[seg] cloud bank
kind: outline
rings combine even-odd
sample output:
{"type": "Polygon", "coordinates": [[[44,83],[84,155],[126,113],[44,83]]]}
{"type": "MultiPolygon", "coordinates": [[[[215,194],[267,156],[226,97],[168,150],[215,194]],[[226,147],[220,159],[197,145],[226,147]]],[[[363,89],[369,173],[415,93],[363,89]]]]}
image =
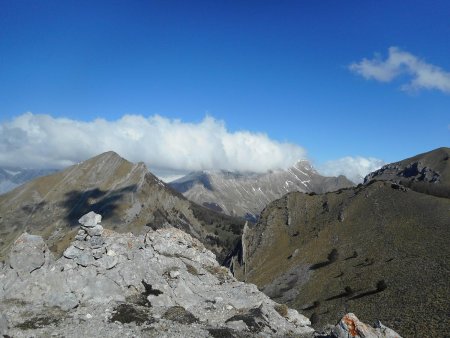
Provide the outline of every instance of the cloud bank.
{"type": "Polygon", "coordinates": [[[367,79],[373,79],[382,82],[390,82],[401,76],[407,76],[411,79],[406,83],[402,85],[401,89],[407,91],[416,91],[422,89],[437,90],[450,95],[450,72],[445,71],[439,67],[425,62],[412,54],[395,47],[388,48],[388,56],[384,61],[379,54],[372,59],[364,59],[359,62],[352,63],[348,68],[353,72],[362,76],[367,79]]]}
{"type": "Polygon", "coordinates": [[[247,171],[262,172],[272,169],[289,167],[297,160],[305,157],[305,150],[297,145],[272,140],[266,134],[244,131],[230,132],[223,122],[207,116],[200,123],[188,123],[159,116],[146,117],[139,115],[126,115],[115,121],[100,119],[86,122],[63,118],[55,118],[49,115],[38,115],[26,113],[11,120],[0,124],[0,166],[16,166],[30,168],[63,168],[106,151],[113,150],[125,158],[133,162],[144,161],[152,171],[168,173],[184,173],[195,170],[212,169],[224,169],[234,171],[247,171]]]}
{"type": "Polygon", "coordinates": [[[323,175],[330,176],[334,176],[343,175],[352,181],[356,183],[362,183],[365,176],[371,172],[376,170],[382,167],[385,163],[384,161],[376,158],[368,157],[352,157],[348,156],[336,160],[332,160],[325,163],[318,169],[323,175]]]}

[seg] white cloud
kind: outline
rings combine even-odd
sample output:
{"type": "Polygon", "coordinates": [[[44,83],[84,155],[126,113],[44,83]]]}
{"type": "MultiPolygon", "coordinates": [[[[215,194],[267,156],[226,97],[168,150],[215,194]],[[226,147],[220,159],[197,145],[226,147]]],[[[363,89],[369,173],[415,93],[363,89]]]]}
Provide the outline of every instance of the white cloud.
{"type": "Polygon", "coordinates": [[[278,142],[269,138],[266,134],[244,131],[230,132],[223,122],[207,116],[200,123],[188,123],[159,116],[146,117],[139,115],[126,115],[117,120],[111,121],[100,119],[86,122],[62,118],[55,118],[49,115],[38,115],[27,113],[0,124],[0,165],[40,168],[61,168],[89,158],[105,151],[113,150],[125,158],[133,162],[144,161],[151,170],[164,172],[166,174],[181,174],[191,170],[216,169],[263,172],[271,169],[288,167],[297,160],[305,157],[304,149],[294,144],[278,142]]]}
{"type": "Polygon", "coordinates": [[[375,55],[374,59],[368,59],[364,58],[362,61],[353,63],[349,66],[350,70],[362,76],[367,79],[374,79],[383,82],[389,82],[400,76],[405,75],[410,76],[410,81],[400,87],[406,91],[411,91],[423,89],[433,89],[441,91],[450,95],[450,72],[445,71],[439,67],[425,62],[412,54],[404,51],[396,47],[389,47],[387,60],[383,60],[380,55],[375,55]]]}
{"type": "Polygon", "coordinates": [[[325,163],[319,167],[319,172],[324,175],[329,176],[334,176],[343,175],[355,183],[359,183],[363,182],[364,177],[371,172],[376,170],[383,166],[386,163],[384,161],[376,158],[368,157],[352,157],[348,156],[336,160],[332,160],[325,163]]]}

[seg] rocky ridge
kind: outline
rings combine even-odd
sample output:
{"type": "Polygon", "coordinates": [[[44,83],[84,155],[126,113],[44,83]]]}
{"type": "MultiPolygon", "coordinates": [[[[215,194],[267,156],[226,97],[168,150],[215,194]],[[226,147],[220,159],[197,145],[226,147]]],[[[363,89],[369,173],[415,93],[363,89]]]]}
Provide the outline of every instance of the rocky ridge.
{"type": "Polygon", "coordinates": [[[450,198],[450,148],[443,147],[397,162],[388,164],[366,176],[364,180],[365,184],[367,184],[374,180],[391,181],[402,185],[418,192],[429,194],[436,196],[450,198]]]}
{"type": "Polygon", "coordinates": [[[380,176],[356,187],[318,195],[292,192],[269,204],[262,213],[258,223],[244,228],[241,242],[228,262],[236,277],[256,285],[271,298],[278,302],[285,303],[310,317],[315,327],[322,327],[346,312],[353,312],[370,321],[379,319],[408,337],[445,336],[446,329],[450,324],[448,315],[450,288],[449,249],[450,199],[441,197],[450,196],[450,189],[447,184],[449,171],[448,148],[440,148],[425,154],[401,161],[386,167],[399,169],[384,179],[380,176]],[[422,174],[409,176],[410,182],[422,184],[409,186],[406,181],[396,181],[395,178],[405,177],[403,168],[413,168],[408,164],[421,162],[422,174]],[[439,179],[432,181],[435,175],[425,174],[430,172],[439,173],[439,179]]]}
{"type": "Polygon", "coordinates": [[[194,202],[225,214],[234,216],[245,217],[250,220],[255,221],[265,206],[269,203],[285,194],[293,191],[323,193],[355,185],[343,176],[335,177],[325,177],[319,174],[307,160],[302,160],[286,170],[275,170],[264,173],[244,173],[224,171],[207,171],[193,172],[179,179],[169,183],[170,186],[194,202]]]}
{"type": "Polygon", "coordinates": [[[199,241],[178,229],[169,227],[150,231],[144,235],[121,234],[102,228],[100,215],[91,212],[80,219],[81,228],[75,240],[64,252],[63,256],[56,261],[41,237],[24,233],[14,243],[7,263],[0,267],[0,335],[16,337],[42,337],[53,336],[76,337],[114,337],[135,336],[158,337],[282,337],[290,336],[303,337],[365,337],[399,337],[396,333],[379,324],[375,329],[363,324],[352,314],[348,314],[326,335],[315,333],[308,319],[296,311],[273,301],[257,289],[255,285],[237,281],[227,270],[218,264],[213,253],[205,248],[199,241]]]}
{"type": "Polygon", "coordinates": [[[103,225],[118,232],[132,232],[136,234],[144,233],[149,229],[170,225],[181,229],[200,240],[221,259],[231,248],[237,239],[244,224],[244,220],[217,213],[193,203],[172,189],[151,173],[143,163],[131,163],[113,152],[106,152],[54,174],[37,178],[7,193],[0,196],[0,260],[8,253],[9,247],[21,233],[25,231],[42,236],[52,251],[60,255],[74,237],[78,228],[78,219],[91,210],[103,215],[103,225]]]}

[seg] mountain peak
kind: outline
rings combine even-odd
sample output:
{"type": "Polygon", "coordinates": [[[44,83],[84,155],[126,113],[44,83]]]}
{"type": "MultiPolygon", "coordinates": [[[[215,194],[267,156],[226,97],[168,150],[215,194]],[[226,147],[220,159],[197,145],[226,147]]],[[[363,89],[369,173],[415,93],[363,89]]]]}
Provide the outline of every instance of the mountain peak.
{"type": "Polygon", "coordinates": [[[121,161],[125,161],[129,162],[129,161],[122,157],[117,153],[113,151],[108,151],[106,152],[105,152],[90,158],[84,161],[84,162],[89,161],[116,161],[120,160],[121,161]]]}

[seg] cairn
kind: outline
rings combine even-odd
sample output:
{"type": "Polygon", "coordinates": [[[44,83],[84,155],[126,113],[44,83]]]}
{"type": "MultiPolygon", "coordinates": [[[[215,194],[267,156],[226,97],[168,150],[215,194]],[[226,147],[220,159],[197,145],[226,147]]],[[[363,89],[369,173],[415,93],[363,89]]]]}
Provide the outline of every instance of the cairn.
{"type": "Polygon", "coordinates": [[[99,223],[101,222],[102,216],[92,211],[81,217],[78,221],[81,225],[81,228],[78,233],[75,239],[79,241],[88,241],[91,248],[96,249],[100,248],[104,242],[101,236],[103,232],[103,227],[99,223]]]}
{"type": "Polygon", "coordinates": [[[105,241],[102,235],[104,229],[99,223],[101,222],[102,216],[92,211],[80,217],[79,221],[81,228],[75,237],[75,241],[64,252],[64,256],[69,259],[73,259],[76,263],[83,266],[104,264],[108,268],[115,266],[117,263],[117,257],[111,257],[115,254],[111,251],[107,256],[103,256],[106,252],[105,241]]]}

